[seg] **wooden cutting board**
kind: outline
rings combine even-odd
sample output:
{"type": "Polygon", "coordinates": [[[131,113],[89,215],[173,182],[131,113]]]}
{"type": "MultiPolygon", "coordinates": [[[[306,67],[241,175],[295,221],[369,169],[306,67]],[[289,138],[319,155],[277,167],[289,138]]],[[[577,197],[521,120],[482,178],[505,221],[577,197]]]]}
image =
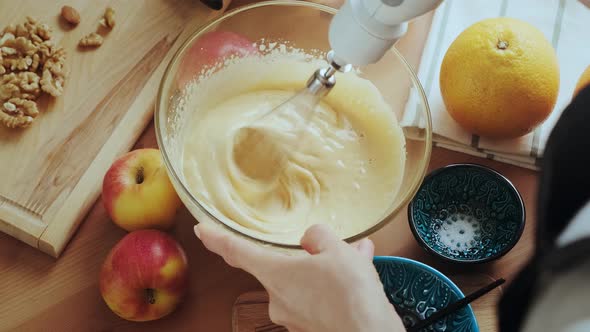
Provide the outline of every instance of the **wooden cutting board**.
{"type": "Polygon", "coordinates": [[[40,102],[42,113],[28,130],[9,130],[0,125],[0,230],[13,236],[55,257],[60,254],[89,208],[99,195],[103,175],[117,156],[130,149],[152,117],[155,95],[165,67],[180,44],[196,27],[221,14],[206,7],[197,0],[117,0],[107,1],[85,0],[70,0],[63,2],[36,0],[0,0],[0,29],[9,23],[22,23],[26,16],[32,16],[53,27],[55,40],[64,47],[68,55],[66,65],[67,74],[64,94],[56,99],[48,98],[40,102]],[[78,40],[83,36],[96,30],[105,8],[110,5],[116,12],[116,27],[106,35],[103,46],[94,50],[81,51],[76,48],[78,40]],[[60,8],[65,3],[75,8],[81,13],[81,23],[73,29],[59,19],[60,8]]]}

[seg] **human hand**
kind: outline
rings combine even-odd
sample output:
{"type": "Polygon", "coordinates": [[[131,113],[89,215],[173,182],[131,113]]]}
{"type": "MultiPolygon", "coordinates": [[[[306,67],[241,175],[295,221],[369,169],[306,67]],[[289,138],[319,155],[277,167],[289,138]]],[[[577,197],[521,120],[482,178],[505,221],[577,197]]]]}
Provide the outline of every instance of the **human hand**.
{"type": "Polygon", "coordinates": [[[201,223],[194,228],[197,235],[208,249],[222,256],[229,265],[243,269],[256,277],[269,293],[269,316],[274,323],[281,325],[293,332],[368,331],[405,331],[401,320],[386,297],[381,283],[372,262],[374,247],[370,240],[365,239],[351,245],[340,240],[327,226],[319,225],[310,227],[301,240],[301,244],[308,254],[291,256],[262,247],[230,233],[218,226],[206,223],[201,223]]]}

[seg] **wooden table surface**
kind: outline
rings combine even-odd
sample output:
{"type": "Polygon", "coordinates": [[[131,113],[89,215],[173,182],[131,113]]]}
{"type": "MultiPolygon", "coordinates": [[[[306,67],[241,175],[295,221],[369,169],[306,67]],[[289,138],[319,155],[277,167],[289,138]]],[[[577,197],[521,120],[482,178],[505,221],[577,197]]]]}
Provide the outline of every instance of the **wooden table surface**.
{"type": "MultiPolygon", "coordinates": [[[[0,234],[0,331],[209,331],[222,332],[231,331],[231,315],[233,303],[240,294],[261,288],[260,284],[250,275],[227,266],[220,258],[206,250],[193,234],[194,218],[184,209],[180,210],[176,226],[171,232],[187,252],[191,271],[191,283],[189,292],[183,304],[171,315],[158,321],[146,323],[135,323],[124,321],[111,312],[103,302],[98,289],[98,276],[101,265],[108,252],[125,233],[110,221],[99,199],[60,258],[56,260],[4,234],[0,234]]],[[[520,241],[511,252],[497,262],[471,267],[458,267],[439,262],[427,254],[418,246],[409,229],[406,216],[403,212],[387,226],[372,236],[376,244],[376,255],[397,255],[419,260],[431,265],[450,276],[466,293],[501,276],[510,280],[531,254],[535,224],[537,173],[523,169],[437,148],[433,150],[430,169],[458,162],[475,162],[493,167],[509,178],[523,195],[527,211],[527,225],[520,241]]],[[[496,331],[494,304],[502,289],[472,304],[482,332],[496,331]]],[[[156,147],[153,124],[143,134],[136,147],[156,147]]],[[[407,44],[424,37],[428,27],[424,24],[410,32],[407,44]]],[[[405,55],[418,59],[419,49],[407,45],[405,55]]]]}

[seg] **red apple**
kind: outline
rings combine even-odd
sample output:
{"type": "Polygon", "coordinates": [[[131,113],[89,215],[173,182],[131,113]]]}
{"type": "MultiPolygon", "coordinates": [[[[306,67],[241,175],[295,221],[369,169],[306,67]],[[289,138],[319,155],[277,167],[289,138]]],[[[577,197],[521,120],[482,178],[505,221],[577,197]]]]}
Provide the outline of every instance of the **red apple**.
{"type": "Polygon", "coordinates": [[[179,244],[171,237],[165,233],[155,230],[141,230],[129,233],[115,245],[108,255],[102,267],[100,275],[100,291],[103,298],[110,309],[119,316],[130,321],[146,321],[158,319],[172,312],[183,298],[188,285],[188,266],[185,253],[179,244]]]}
{"type": "Polygon", "coordinates": [[[233,32],[225,31],[213,31],[205,34],[198,39],[187,51],[179,68],[178,85],[181,89],[200,72],[205,66],[213,66],[225,57],[233,56],[242,57],[248,55],[258,54],[258,50],[248,38],[233,32]]]}
{"type": "Polygon", "coordinates": [[[130,231],[149,228],[166,229],[172,227],[177,209],[181,206],[181,202],[167,174],[160,151],[156,149],[138,149],[124,155],[114,162],[106,174],[103,181],[103,201],[106,211],[114,222],[125,230],[130,231]]]}

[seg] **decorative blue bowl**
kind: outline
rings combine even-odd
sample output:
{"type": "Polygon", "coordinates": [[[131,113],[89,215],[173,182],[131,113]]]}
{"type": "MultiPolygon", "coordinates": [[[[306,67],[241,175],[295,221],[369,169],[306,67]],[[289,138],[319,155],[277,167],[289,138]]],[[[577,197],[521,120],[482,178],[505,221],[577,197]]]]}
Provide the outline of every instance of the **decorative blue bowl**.
{"type": "MultiPolygon", "coordinates": [[[[463,298],[464,296],[460,289],[447,277],[435,269],[417,261],[399,257],[377,256],[373,261],[390,302],[401,317],[405,327],[408,328],[429,317],[434,313],[463,298]]],[[[479,328],[471,306],[467,306],[449,315],[422,331],[449,332],[479,332],[479,328]]]]}
{"type": "Polygon", "coordinates": [[[412,232],[420,245],[429,252],[447,261],[458,263],[482,263],[494,260],[506,254],[519,240],[524,229],[526,217],[524,203],[519,193],[512,183],[498,172],[484,166],[473,164],[456,164],[441,168],[430,173],[424,180],[416,195],[408,207],[408,218],[412,232]]]}

